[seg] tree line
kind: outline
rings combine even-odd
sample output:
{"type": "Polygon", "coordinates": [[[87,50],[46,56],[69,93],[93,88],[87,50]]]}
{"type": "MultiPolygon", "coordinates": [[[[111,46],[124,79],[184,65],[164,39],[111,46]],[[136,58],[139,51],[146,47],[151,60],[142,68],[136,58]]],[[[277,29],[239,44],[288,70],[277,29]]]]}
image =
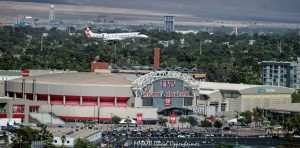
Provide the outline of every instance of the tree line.
{"type": "MultiPolygon", "coordinates": [[[[0,29],[0,69],[23,69],[27,68],[32,69],[65,69],[81,71],[90,71],[90,63],[94,61],[108,62],[112,65],[123,66],[151,66],[153,63],[153,48],[157,47],[161,47],[161,67],[179,67],[196,68],[198,72],[207,73],[209,81],[256,84],[260,84],[260,71],[259,62],[266,60],[287,61],[295,60],[300,53],[299,36],[296,32],[288,32],[284,34],[273,34],[261,35],[255,34],[252,36],[248,34],[235,35],[231,35],[220,32],[216,32],[212,34],[204,32],[184,34],[173,32],[161,32],[157,30],[139,30],[144,34],[148,35],[150,38],[146,40],[141,39],[121,41],[113,45],[97,40],[86,38],[82,30],[75,30],[75,28],[69,28],[71,33],[53,28],[49,30],[45,28],[15,27],[11,27],[7,26],[0,29]],[[164,46],[160,41],[167,41],[169,46],[164,46]],[[43,37],[44,32],[49,34],[43,37]]],[[[119,30],[113,30],[113,32],[119,32],[119,30]]],[[[93,32],[102,32],[95,30],[93,32]]]]}

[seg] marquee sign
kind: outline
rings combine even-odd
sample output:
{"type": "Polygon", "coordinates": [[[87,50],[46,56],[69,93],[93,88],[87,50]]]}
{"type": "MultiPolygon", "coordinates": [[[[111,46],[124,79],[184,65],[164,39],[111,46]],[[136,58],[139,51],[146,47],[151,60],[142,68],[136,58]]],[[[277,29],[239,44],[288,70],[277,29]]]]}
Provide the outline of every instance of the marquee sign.
{"type": "Polygon", "coordinates": [[[161,80],[161,85],[163,88],[168,87],[175,87],[176,85],[176,80],[161,80]]]}
{"type": "Polygon", "coordinates": [[[143,96],[146,97],[192,97],[188,91],[184,91],[180,92],[181,91],[168,91],[166,92],[162,91],[160,92],[148,92],[143,96]]]}
{"type": "Polygon", "coordinates": [[[184,81],[180,79],[172,78],[165,78],[161,79],[157,79],[156,81],[153,81],[151,85],[147,86],[147,87],[142,94],[142,99],[145,98],[150,98],[149,100],[153,102],[149,102],[150,106],[156,107],[159,108],[180,107],[184,107],[184,99],[187,98],[193,98],[193,94],[187,86],[186,86],[184,81]]]}

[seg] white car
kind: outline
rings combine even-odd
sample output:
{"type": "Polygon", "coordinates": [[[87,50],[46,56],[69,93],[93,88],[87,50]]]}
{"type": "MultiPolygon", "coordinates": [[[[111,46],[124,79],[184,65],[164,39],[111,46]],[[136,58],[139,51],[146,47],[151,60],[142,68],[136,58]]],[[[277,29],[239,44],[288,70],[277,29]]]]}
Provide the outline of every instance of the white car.
{"type": "Polygon", "coordinates": [[[186,138],[186,136],[184,135],[179,135],[176,137],[181,138],[186,138]]]}

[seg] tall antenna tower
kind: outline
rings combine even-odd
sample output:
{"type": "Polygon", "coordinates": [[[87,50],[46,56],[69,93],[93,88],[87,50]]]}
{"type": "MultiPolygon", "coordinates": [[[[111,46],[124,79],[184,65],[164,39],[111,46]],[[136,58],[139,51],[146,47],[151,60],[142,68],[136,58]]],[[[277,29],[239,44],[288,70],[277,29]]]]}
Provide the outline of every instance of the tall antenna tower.
{"type": "Polygon", "coordinates": [[[55,8],[54,10],[55,6],[54,5],[50,5],[49,10],[49,21],[51,21],[55,20],[55,8]]]}

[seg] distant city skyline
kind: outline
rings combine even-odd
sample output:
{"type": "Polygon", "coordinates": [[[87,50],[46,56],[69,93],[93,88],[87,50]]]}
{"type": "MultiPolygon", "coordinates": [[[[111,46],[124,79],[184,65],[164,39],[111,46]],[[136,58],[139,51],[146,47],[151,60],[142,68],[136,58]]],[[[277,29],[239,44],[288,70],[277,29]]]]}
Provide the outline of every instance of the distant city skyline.
{"type": "MultiPolygon", "coordinates": [[[[152,1],[142,0],[127,0],[125,4],[123,0],[116,0],[112,1],[106,0],[83,0],[79,1],[71,0],[14,0],[6,1],[0,0],[0,15],[2,19],[1,21],[11,19],[21,15],[31,15],[36,18],[48,19],[49,7],[53,3],[56,7],[57,12],[56,17],[59,20],[74,20],[78,19],[90,21],[95,20],[97,16],[105,14],[114,19],[118,23],[148,24],[152,23],[156,24],[159,23],[163,24],[164,19],[163,16],[167,15],[176,16],[176,24],[181,25],[195,25],[202,21],[209,25],[214,26],[216,23],[220,26],[246,26],[242,23],[249,22],[254,24],[262,22],[269,23],[269,22],[276,23],[275,26],[279,23],[295,24],[291,28],[299,28],[300,18],[300,1],[296,0],[291,0],[287,1],[283,0],[252,0],[247,2],[238,0],[188,0],[184,1],[178,0],[156,0],[152,1]]],[[[281,26],[288,26],[284,24],[281,26]]]]}

